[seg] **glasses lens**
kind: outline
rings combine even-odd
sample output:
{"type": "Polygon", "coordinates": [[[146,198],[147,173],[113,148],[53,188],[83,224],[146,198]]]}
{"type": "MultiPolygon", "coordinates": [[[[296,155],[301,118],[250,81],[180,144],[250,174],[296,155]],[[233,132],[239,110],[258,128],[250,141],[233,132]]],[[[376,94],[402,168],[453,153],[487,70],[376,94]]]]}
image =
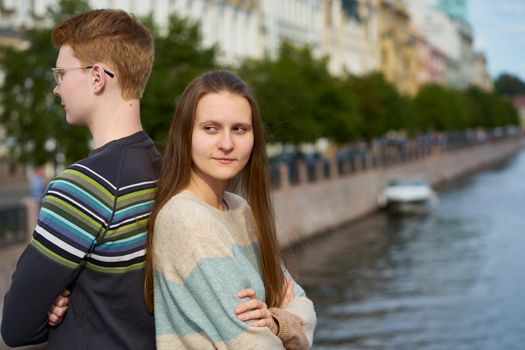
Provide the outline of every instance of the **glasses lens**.
{"type": "Polygon", "coordinates": [[[55,82],[58,86],[61,83],[62,79],[62,71],[59,69],[53,69],[52,71],[55,82]]]}

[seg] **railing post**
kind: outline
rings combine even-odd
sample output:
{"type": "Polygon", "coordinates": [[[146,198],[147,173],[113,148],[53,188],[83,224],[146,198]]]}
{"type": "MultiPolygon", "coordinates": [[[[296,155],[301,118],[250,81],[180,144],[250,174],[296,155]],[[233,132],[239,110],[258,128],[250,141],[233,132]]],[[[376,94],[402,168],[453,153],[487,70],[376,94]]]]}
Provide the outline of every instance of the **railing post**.
{"type": "Polygon", "coordinates": [[[316,181],[318,182],[324,180],[324,174],[323,163],[322,159],[318,159],[315,163],[315,171],[316,181]]]}
{"type": "Polygon", "coordinates": [[[39,208],[39,203],[32,197],[23,197],[22,202],[26,211],[26,241],[29,241],[31,239],[33,231],[37,223],[39,208]]]}
{"type": "Polygon", "coordinates": [[[335,179],[339,177],[338,164],[337,159],[334,157],[329,160],[330,170],[330,177],[331,179],[335,179]]]}
{"type": "Polygon", "coordinates": [[[290,185],[289,170],[289,166],[285,163],[280,163],[279,165],[280,179],[280,189],[288,189],[290,185]]]}
{"type": "Polygon", "coordinates": [[[298,170],[299,180],[299,184],[306,184],[308,181],[308,177],[306,165],[304,161],[300,160],[298,162],[298,170]]]}

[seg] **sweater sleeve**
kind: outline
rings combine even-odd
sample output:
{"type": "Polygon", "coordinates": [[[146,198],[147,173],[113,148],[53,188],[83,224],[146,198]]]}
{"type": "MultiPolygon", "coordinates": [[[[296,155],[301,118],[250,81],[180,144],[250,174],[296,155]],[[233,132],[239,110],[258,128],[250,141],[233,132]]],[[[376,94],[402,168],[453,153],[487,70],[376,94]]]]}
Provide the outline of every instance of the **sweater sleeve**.
{"type": "Polygon", "coordinates": [[[270,312],[279,325],[279,332],[278,336],[287,350],[300,350],[309,349],[310,345],[303,330],[303,321],[298,317],[280,308],[270,308],[270,312]]]}
{"type": "Polygon", "coordinates": [[[266,327],[251,327],[236,318],[234,308],[243,301],[236,296],[236,292],[243,288],[254,287],[254,278],[247,272],[251,265],[247,260],[243,265],[242,248],[236,248],[232,242],[225,241],[215,232],[221,227],[219,222],[210,222],[207,215],[199,216],[199,210],[191,208],[173,208],[168,204],[159,213],[156,219],[153,240],[155,325],[156,324],[157,349],[185,348],[190,349],[236,349],[240,348],[261,349],[283,349],[282,341],[266,327]],[[187,220],[190,215],[192,220],[187,220]]]}
{"type": "MultiPolygon", "coordinates": [[[[10,346],[18,346],[41,343],[47,341],[49,330],[47,312],[58,294],[74,280],[80,270],[81,262],[104,226],[104,211],[110,210],[101,198],[91,193],[100,187],[96,182],[77,172],[68,169],[50,183],[46,190],[36,226],[30,243],[21,256],[17,264],[10,287],[4,298],[1,331],[5,343],[10,346]]],[[[98,190],[99,196],[105,195],[98,190]]]]}
{"type": "Polygon", "coordinates": [[[276,316],[279,322],[283,322],[284,329],[281,333],[280,337],[287,349],[307,349],[312,347],[313,343],[313,337],[316,324],[316,315],[312,301],[308,299],[303,289],[293,278],[286,269],[284,274],[291,278],[294,285],[294,292],[295,296],[284,308],[271,310],[273,315],[276,316]],[[300,320],[300,328],[297,321],[300,320]]]}

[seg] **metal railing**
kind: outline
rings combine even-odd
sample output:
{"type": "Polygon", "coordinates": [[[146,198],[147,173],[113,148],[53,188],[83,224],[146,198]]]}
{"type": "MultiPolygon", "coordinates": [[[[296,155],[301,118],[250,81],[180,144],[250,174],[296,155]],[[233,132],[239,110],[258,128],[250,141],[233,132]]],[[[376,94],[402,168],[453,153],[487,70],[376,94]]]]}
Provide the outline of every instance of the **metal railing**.
{"type": "Polygon", "coordinates": [[[26,206],[22,204],[5,207],[0,207],[0,248],[4,248],[10,245],[25,242],[27,238],[27,213],[26,206]]]}
{"type": "Polygon", "coordinates": [[[333,159],[328,159],[316,154],[315,157],[294,153],[283,154],[270,160],[269,166],[271,187],[275,189],[281,188],[284,183],[292,186],[303,183],[310,183],[336,176],[348,176],[372,169],[389,167],[430,157],[436,153],[442,153],[453,152],[483,144],[523,137],[522,133],[516,129],[496,128],[488,131],[472,130],[457,132],[422,134],[410,139],[406,138],[393,138],[383,137],[366,144],[364,143],[340,149],[333,159]]]}

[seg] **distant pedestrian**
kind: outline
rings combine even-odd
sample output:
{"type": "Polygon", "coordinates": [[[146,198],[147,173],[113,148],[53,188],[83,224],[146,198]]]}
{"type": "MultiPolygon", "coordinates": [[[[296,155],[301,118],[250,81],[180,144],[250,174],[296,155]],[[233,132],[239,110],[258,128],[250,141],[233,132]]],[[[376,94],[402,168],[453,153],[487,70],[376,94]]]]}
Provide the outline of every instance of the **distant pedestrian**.
{"type": "Polygon", "coordinates": [[[34,167],[33,168],[29,175],[29,183],[32,197],[40,204],[43,198],[44,193],[45,189],[45,170],[44,166],[39,165],[34,167]]]}

